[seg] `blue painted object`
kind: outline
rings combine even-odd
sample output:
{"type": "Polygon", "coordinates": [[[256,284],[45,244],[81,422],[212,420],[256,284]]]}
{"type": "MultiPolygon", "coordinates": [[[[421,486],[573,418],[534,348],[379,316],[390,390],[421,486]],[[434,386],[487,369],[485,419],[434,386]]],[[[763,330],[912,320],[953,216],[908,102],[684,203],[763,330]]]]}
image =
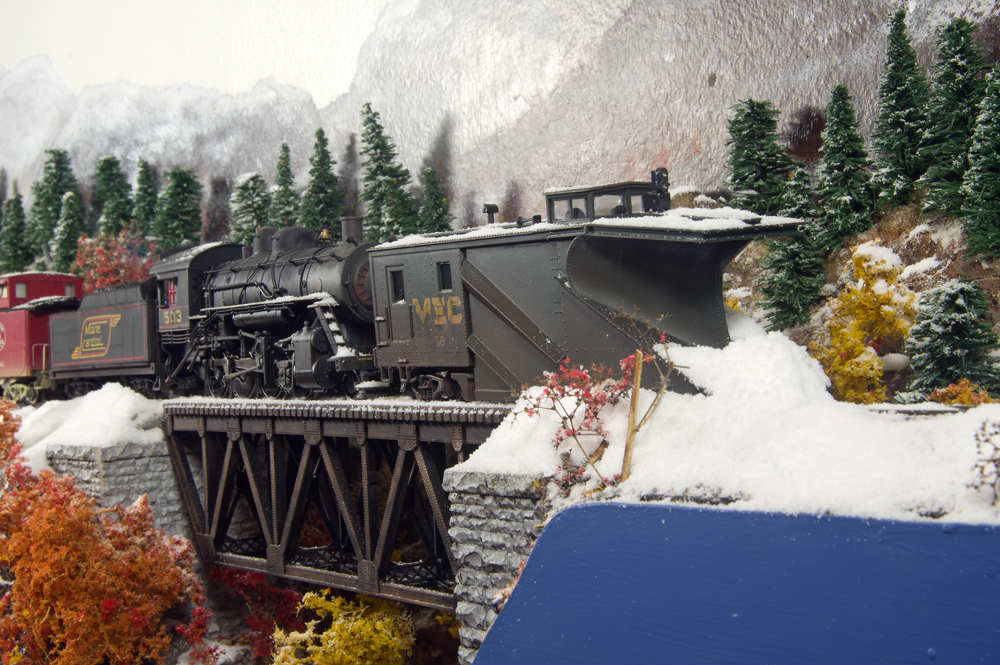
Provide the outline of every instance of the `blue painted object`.
{"type": "Polygon", "coordinates": [[[594,504],[570,509],[557,516],[541,535],[519,583],[476,657],[476,665],[584,663],[830,665],[879,663],[940,664],[1000,663],[1000,529],[992,527],[705,510],[657,505],[594,504]]]}

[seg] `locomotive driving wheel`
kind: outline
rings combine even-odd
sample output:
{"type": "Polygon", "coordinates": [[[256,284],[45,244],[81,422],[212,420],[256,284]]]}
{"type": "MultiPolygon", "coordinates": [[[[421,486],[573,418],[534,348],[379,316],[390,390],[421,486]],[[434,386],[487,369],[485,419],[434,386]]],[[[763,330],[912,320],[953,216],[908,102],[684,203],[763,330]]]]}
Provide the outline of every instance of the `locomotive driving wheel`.
{"type": "Polygon", "coordinates": [[[230,384],[226,378],[227,368],[231,365],[229,357],[220,350],[212,353],[209,362],[206,374],[206,389],[209,395],[214,397],[225,398],[230,396],[230,384]]]}

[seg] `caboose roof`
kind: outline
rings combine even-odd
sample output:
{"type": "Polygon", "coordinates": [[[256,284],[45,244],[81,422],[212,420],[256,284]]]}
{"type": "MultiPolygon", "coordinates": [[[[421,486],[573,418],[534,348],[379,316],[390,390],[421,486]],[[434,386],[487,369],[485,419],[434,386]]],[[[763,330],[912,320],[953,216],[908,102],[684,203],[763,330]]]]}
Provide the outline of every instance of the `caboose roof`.
{"type": "Polygon", "coordinates": [[[24,271],[22,272],[4,274],[0,275],[0,280],[11,279],[16,279],[27,278],[48,280],[55,279],[81,279],[77,276],[72,274],[46,271],[24,271]]]}

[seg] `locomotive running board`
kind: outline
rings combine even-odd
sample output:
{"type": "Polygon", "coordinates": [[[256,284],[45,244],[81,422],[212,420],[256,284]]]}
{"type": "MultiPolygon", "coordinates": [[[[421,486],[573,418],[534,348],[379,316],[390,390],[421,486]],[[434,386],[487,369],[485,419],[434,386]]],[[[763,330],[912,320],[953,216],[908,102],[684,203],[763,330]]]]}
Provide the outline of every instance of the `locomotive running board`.
{"type": "Polygon", "coordinates": [[[189,517],[197,551],[205,564],[220,564],[439,609],[454,610],[455,562],[448,533],[449,504],[441,483],[444,468],[460,461],[471,447],[483,442],[510,410],[510,405],[465,403],[400,404],[387,400],[356,402],[345,400],[309,402],[182,400],[164,402],[164,427],[174,471],[189,517]],[[309,548],[299,544],[310,506],[315,509],[331,543],[309,548]],[[419,553],[419,560],[401,564],[391,560],[394,549],[419,553]]]}

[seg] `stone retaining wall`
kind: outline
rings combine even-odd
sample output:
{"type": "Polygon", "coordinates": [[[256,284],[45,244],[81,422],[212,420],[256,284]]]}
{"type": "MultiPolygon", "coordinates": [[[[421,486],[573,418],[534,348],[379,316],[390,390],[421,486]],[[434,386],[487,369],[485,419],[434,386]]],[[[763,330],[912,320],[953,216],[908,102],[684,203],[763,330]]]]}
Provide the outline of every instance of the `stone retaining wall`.
{"type": "Polygon", "coordinates": [[[462,472],[452,469],[444,473],[444,485],[451,503],[450,535],[453,541],[453,553],[460,563],[455,590],[460,641],[459,662],[463,665],[471,665],[486,633],[497,616],[493,598],[517,576],[521,564],[527,560],[532,545],[540,532],[544,516],[543,498],[545,483],[533,477],[462,472]]]}
{"type": "Polygon", "coordinates": [[[146,494],[158,528],[169,534],[183,535],[190,540],[192,536],[187,515],[174,474],[166,444],[161,441],[155,444],[122,443],[104,447],[91,446],[51,446],[47,452],[48,462],[56,473],[74,475],[76,485],[105,507],[119,505],[128,506],[144,494],[146,494]]]}

